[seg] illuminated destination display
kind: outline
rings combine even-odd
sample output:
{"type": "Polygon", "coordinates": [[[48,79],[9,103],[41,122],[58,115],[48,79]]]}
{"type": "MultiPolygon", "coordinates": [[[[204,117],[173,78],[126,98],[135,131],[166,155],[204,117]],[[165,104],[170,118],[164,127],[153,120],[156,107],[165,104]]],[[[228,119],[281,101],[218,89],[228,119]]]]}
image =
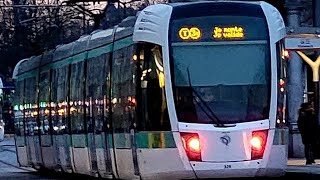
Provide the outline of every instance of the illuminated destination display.
{"type": "Polygon", "coordinates": [[[201,32],[199,28],[195,27],[188,28],[184,27],[180,29],[178,33],[180,38],[183,40],[197,40],[201,38],[201,32]]]}
{"type": "Polygon", "coordinates": [[[211,36],[210,40],[235,40],[244,39],[245,35],[244,28],[240,26],[228,26],[224,27],[220,26],[213,26],[213,28],[209,29],[210,28],[201,29],[197,27],[181,27],[178,31],[178,36],[180,40],[187,41],[197,41],[202,39],[203,34],[204,34],[206,38],[211,36]]]}
{"type": "Polygon", "coordinates": [[[171,21],[169,29],[170,31],[170,37],[169,35],[170,42],[189,42],[187,43],[196,42],[214,42],[243,41],[266,40],[269,38],[269,34],[268,27],[265,20],[259,17],[251,17],[243,16],[235,18],[234,16],[224,15],[218,16],[192,17],[175,19],[171,21]]]}
{"type": "Polygon", "coordinates": [[[243,39],[245,35],[244,33],[244,29],[241,27],[235,26],[233,27],[214,27],[213,31],[213,35],[212,35],[214,39],[243,39]]]}

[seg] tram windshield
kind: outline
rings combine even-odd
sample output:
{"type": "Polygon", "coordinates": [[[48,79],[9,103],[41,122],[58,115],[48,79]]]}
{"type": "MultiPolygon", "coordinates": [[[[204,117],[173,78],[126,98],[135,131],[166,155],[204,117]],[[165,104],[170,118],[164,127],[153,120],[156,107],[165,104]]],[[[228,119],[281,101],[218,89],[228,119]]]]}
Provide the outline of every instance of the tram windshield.
{"type": "Polygon", "coordinates": [[[211,117],[213,113],[219,123],[228,124],[254,121],[268,118],[269,114],[270,92],[270,78],[271,80],[269,48],[267,40],[257,40],[253,41],[243,41],[239,42],[235,41],[229,42],[180,42],[171,44],[172,49],[173,71],[173,82],[176,111],[179,122],[202,123],[215,123],[211,117]]]}

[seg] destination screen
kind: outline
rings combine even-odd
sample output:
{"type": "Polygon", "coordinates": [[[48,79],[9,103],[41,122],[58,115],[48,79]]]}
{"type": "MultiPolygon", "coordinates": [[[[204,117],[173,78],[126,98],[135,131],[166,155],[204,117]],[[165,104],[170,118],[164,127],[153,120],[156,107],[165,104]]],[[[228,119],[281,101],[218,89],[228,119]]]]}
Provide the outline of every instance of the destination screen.
{"type": "Polygon", "coordinates": [[[209,42],[214,41],[223,41],[246,40],[268,40],[268,29],[266,23],[264,19],[259,17],[237,16],[206,16],[204,17],[193,17],[173,20],[171,24],[171,42],[186,42],[205,41],[209,42]]]}

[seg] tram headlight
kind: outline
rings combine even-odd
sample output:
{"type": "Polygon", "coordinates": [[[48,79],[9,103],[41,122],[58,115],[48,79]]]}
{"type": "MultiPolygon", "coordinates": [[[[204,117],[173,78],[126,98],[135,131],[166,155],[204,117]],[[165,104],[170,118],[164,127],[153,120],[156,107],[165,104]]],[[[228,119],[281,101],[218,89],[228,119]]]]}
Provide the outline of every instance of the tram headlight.
{"type": "Polygon", "coordinates": [[[196,133],[189,133],[181,132],[180,135],[181,133],[182,142],[185,150],[190,161],[201,161],[201,146],[198,134],[196,133]]]}
{"type": "Polygon", "coordinates": [[[260,159],[264,157],[263,156],[265,150],[266,142],[267,142],[268,130],[263,130],[259,131],[253,131],[252,133],[252,137],[250,141],[251,147],[251,158],[252,160],[256,159],[260,159]]]}

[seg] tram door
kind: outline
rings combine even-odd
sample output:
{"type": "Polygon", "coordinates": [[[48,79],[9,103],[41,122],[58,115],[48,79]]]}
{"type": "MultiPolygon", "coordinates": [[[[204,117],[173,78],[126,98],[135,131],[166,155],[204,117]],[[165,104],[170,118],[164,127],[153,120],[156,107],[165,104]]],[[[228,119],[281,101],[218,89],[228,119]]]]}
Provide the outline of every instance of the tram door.
{"type": "Polygon", "coordinates": [[[110,89],[110,82],[109,84],[110,76],[110,70],[108,61],[110,54],[105,53],[97,56],[91,55],[91,52],[89,52],[86,69],[86,87],[85,91],[86,95],[86,101],[89,106],[86,106],[86,117],[88,129],[88,144],[90,155],[91,163],[91,169],[92,173],[99,173],[100,176],[106,178],[111,178],[113,173],[112,170],[112,162],[111,158],[112,142],[110,126],[109,109],[109,104],[108,102],[110,89]]]}
{"type": "Polygon", "coordinates": [[[17,159],[18,163],[22,166],[28,166],[28,158],[26,142],[26,138],[25,134],[26,130],[25,126],[24,109],[23,105],[24,105],[25,94],[24,89],[25,91],[24,85],[25,87],[25,81],[24,79],[22,80],[18,80],[15,84],[16,87],[15,90],[14,106],[15,113],[14,111],[15,116],[14,121],[15,119],[15,140],[17,148],[17,159]]]}
{"type": "Polygon", "coordinates": [[[30,156],[28,156],[28,160],[32,166],[33,166],[38,169],[40,166],[42,162],[41,150],[40,145],[40,132],[38,120],[38,112],[37,103],[38,105],[37,99],[38,95],[37,88],[38,79],[37,77],[38,73],[36,72],[33,77],[26,78],[26,106],[25,110],[26,126],[27,129],[26,134],[27,151],[30,156]]]}
{"type": "Polygon", "coordinates": [[[58,166],[57,167],[61,168],[65,172],[71,172],[74,168],[72,164],[72,156],[70,148],[71,146],[70,125],[68,119],[68,111],[69,107],[67,106],[68,92],[69,76],[70,70],[68,65],[63,65],[65,66],[60,66],[56,68],[52,69],[52,80],[51,99],[52,103],[51,110],[51,114],[53,133],[53,142],[55,161],[58,166]]]}
{"type": "MultiPolygon", "coordinates": [[[[137,160],[136,150],[134,136],[135,128],[135,114],[136,80],[136,62],[134,56],[135,49],[135,45],[131,45],[129,46],[117,49],[114,52],[112,60],[111,96],[112,116],[112,122],[114,146],[114,154],[116,162],[115,162],[119,178],[124,179],[131,179],[139,176],[139,170],[137,160]]],[[[126,43],[130,44],[130,40],[123,39],[115,42],[115,47],[121,46],[120,42],[124,44],[126,43]]]]}
{"type": "Polygon", "coordinates": [[[55,152],[53,146],[53,139],[52,135],[53,129],[49,127],[52,127],[52,123],[50,113],[50,105],[51,89],[50,85],[51,79],[51,75],[50,70],[45,70],[47,71],[40,72],[39,87],[39,115],[41,138],[41,150],[43,158],[43,163],[45,167],[49,168],[53,168],[55,165],[55,155],[54,157],[55,152]]]}
{"type": "Polygon", "coordinates": [[[85,112],[85,108],[89,103],[84,101],[84,97],[85,71],[85,65],[86,67],[85,61],[73,61],[70,65],[70,85],[69,83],[70,91],[70,103],[69,101],[70,107],[70,119],[72,136],[71,137],[72,150],[71,150],[73,158],[74,167],[76,173],[86,174],[90,174],[91,172],[89,152],[87,134],[87,127],[85,117],[87,113],[85,112]]]}

